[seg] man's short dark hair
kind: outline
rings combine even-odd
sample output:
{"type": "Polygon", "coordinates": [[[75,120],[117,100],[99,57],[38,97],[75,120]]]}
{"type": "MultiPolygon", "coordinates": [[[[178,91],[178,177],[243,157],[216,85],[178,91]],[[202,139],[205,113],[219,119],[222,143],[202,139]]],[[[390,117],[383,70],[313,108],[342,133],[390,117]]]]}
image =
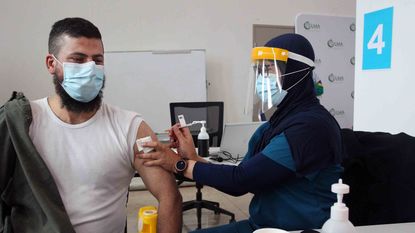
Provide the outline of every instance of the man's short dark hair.
{"type": "Polygon", "coordinates": [[[102,40],[100,32],[98,28],[93,24],[89,21],[82,18],[75,17],[73,18],[66,18],[56,22],[53,25],[49,35],[48,48],[49,53],[57,56],[58,53],[61,47],[61,40],[62,36],[67,35],[71,37],[76,38],[84,37],[89,38],[98,39],[102,40]]]}

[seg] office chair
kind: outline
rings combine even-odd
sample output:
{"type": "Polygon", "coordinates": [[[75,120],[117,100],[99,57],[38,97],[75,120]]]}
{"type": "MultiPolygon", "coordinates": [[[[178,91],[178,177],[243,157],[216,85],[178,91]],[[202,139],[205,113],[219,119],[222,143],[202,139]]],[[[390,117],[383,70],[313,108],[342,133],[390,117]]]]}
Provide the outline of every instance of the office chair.
{"type": "MultiPolygon", "coordinates": [[[[184,115],[186,122],[190,123],[193,121],[198,121],[205,120],[207,131],[209,135],[209,146],[219,147],[223,131],[223,118],[224,106],[223,102],[177,102],[173,103],[170,103],[170,108],[171,124],[173,125],[178,121],[177,115],[184,115]]],[[[196,198],[197,199],[183,202],[182,208],[183,212],[191,209],[196,208],[198,225],[197,229],[201,229],[201,212],[202,208],[212,210],[216,215],[221,213],[231,217],[230,222],[235,221],[235,215],[227,210],[220,208],[219,203],[207,200],[203,200],[201,190],[204,186],[196,182],[196,198]]],[[[197,138],[201,125],[193,125],[189,127],[195,145],[197,145],[197,138]]],[[[179,182],[187,181],[191,181],[193,180],[180,176],[176,176],[179,182]]]]}
{"type": "Polygon", "coordinates": [[[344,149],[344,158],[342,164],[344,168],[344,172],[342,176],[344,182],[350,186],[350,193],[345,195],[344,200],[349,209],[349,219],[356,226],[398,223],[415,221],[415,179],[415,138],[404,133],[394,134],[382,132],[376,132],[354,131],[350,129],[342,129],[342,134],[344,149]]]}

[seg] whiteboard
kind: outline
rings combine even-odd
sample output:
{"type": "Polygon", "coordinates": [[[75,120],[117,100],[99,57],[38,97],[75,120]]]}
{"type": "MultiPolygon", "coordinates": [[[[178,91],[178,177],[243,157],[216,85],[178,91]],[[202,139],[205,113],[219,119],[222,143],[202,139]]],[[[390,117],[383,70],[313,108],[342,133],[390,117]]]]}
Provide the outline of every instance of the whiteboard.
{"type": "Polygon", "coordinates": [[[144,119],[156,133],[162,133],[171,126],[169,104],[171,102],[184,102],[207,101],[206,69],[205,50],[183,50],[178,51],[139,51],[117,52],[105,52],[105,78],[104,101],[107,103],[118,106],[125,109],[140,113],[144,119]]]}

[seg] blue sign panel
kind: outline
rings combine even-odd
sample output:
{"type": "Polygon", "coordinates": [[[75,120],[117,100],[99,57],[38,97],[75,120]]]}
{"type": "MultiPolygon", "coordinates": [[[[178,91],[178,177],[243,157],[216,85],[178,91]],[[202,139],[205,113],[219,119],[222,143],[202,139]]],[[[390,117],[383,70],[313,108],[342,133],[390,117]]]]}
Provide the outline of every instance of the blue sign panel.
{"type": "Polygon", "coordinates": [[[386,69],[391,67],[392,34],[393,18],[393,7],[389,7],[384,9],[364,14],[363,48],[363,52],[362,67],[363,70],[378,69],[386,69]]]}

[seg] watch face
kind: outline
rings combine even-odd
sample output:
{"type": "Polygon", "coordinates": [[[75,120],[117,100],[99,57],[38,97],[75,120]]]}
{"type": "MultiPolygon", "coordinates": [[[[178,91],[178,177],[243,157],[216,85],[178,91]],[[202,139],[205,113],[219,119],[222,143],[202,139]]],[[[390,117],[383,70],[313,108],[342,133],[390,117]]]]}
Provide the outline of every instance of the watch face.
{"type": "Polygon", "coordinates": [[[187,161],[181,160],[177,162],[176,165],[176,170],[180,172],[184,171],[185,170],[187,165],[186,162],[187,161]]]}

